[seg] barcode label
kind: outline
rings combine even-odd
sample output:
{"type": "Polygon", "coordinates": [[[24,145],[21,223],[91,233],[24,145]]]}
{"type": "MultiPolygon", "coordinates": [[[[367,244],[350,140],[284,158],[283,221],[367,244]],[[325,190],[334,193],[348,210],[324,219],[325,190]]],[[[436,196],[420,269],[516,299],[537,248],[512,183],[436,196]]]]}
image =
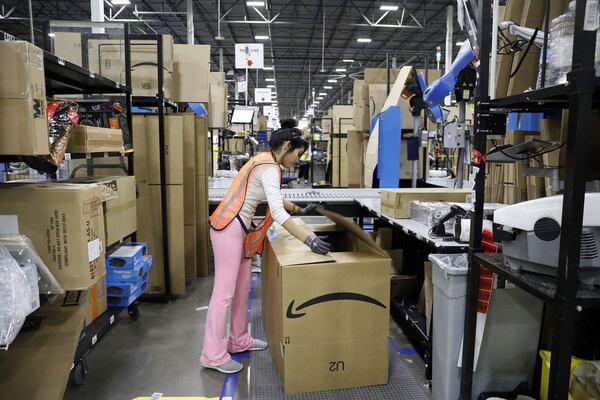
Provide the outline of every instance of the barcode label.
{"type": "Polygon", "coordinates": [[[599,22],[598,21],[598,0],[588,0],[586,5],[584,28],[582,28],[586,31],[594,31],[598,29],[599,22]]]}

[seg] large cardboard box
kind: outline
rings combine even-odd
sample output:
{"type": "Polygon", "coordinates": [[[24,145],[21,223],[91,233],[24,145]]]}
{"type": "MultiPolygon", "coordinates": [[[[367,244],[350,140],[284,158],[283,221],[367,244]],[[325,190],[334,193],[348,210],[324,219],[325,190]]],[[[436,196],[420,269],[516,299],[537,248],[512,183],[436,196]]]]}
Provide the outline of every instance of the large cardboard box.
{"type": "Polygon", "coordinates": [[[196,218],[195,212],[196,204],[195,175],[196,177],[196,143],[195,118],[193,113],[189,113],[182,116],[183,120],[183,179],[184,201],[184,222],[187,226],[195,224],[196,218]]]}
{"type": "Polygon", "coordinates": [[[227,126],[228,119],[227,106],[227,85],[225,81],[225,72],[210,72],[210,100],[208,112],[209,112],[209,128],[223,128],[227,126]]]}
{"type": "Polygon", "coordinates": [[[355,129],[361,131],[369,131],[370,127],[368,92],[368,86],[365,86],[364,80],[354,80],[353,85],[353,116],[355,129]]]}
{"type": "MultiPolygon", "coordinates": [[[[159,124],[157,115],[137,115],[133,116],[134,144],[135,155],[134,160],[134,165],[136,180],[138,183],[149,184],[160,184],[159,136],[159,124]]],[[[165,143],[166,183],[170,185],[182,185],[183,183],[183,116],[179,115],[165,115],[165,143]]]]}
{"type": "MultiPolygon", "coordinates": [[[[138,241],[148,242],[148,253],[154,256],[154,263],[150,273],[148,294],[165,294],[165,286],[163,244],[161,208],[161,185],[149,185],[139,184],[139,194],[137,211],[138,219],[138,241]]],[[[168,225],[169,239],[169,265],[171,293],[178,295],[185,294],[185,253],[183,213],[183,185],[167,185],[167,194],[168,225]]]]}
{"type": "Polygon", "coordinates": [[[209,215],[208,210],[209,206],[208,201],[208,181],[206,176],[197,176],[196,179],[197,206],[196,211],[196,223],[197,275],[204,277],[209,276],[211,271],[210,257],[209,220],[208,222],[209,215]]]}
{"type": "Polygon", "coordinates": [[[1,41],[0,46],[0,59],[5,60],[0,71],[0,154],[13,155],[36,155],[49,153],[49,146],[47,122],[47,110],[43,55],[43,50],[25,41],[1,41]]]}
{"type": "Polygon", "coordinates": [[[354,109],[352,105],[334,105],[332,108],[332,114],[334,121],[334,132],[346,134],[350,130],[354,129],[354,122],[353,118],[354,114],[354,109]]]}
{"type": "Polygon", "coordinates": [[[82,177],[61,181],[61,183],[75,183],[79,184],[92,183],[100,184],[109,189],[111,193],[105,195],[104,210],[104,222],[106,235],[105,244],[109,246],[136,232],[137,228],[136,203],[136,184],[134,176],[100,176],[98,177],[82,177]]]}
{"type": "Polygon", "coordinates": [[[348,168],[349,164],[347,142],[347,137],[334,136],[332,142],[332,181],[333,187],[348,187],[349,183],[348,168]]]}
{"type": "Polygon", "coordinates": [[[87,327],[89,325],[108,309],[106,285],[106,275],[104,275],[96,284],[86,291],[81,292],[81,303],[84,308],[84,313],[85,319],[84,323],[87,327]]]}
{"type": "Polygon", "coordinates": [[[72,128],[67,148],[67,152],[72,153],[116,152],[123,151],[123,135],[121,129],[112,129],[79,125],[72,128]]]}
{"type": "Polygon", "coordinates": [[[175,44],[173,47],[173,55],[174,59],[173,68],[173,100],[177,102],[210,102],[209,85],[209,77],[211,62],[211,49],[210,45],[201,45],[175,44]]]}
{"type": "Polygon", "coordinates": [[[326,216],[335,221],[336,225],[313,226],[319,235],[327,235],[335,250],[327,256],[315,254],[309,248],[279,226],[277,230],[277,238],[267,242],[263,258],[262,281],[263,308],[269,347],[287,393],[295,393],[338,389],[387,383],[389,365],[388,354],[390,279],[390,259],[357,225],[334,213],[325,212],[326,216]]]}
{"type": "Polygon", "coordinates": [[[47,183],[37,184],[8,184],[0,185],[0,215],[14,215],[18,216],[19,232],[30,238],[45,264],[64,289],[69,290],[86,290],[97,282],[105,273],[105,233],[102,201],[107,189],[100,185],[47,183]]]}
{"type": "Polygon", "coordinates": [[[424,201],[436,201],[461,202],[466,202],[466,196],[473,191],[469,189],[429,188],[405,188],[401,189],[383,189],[381,192],[381,213],[392,218],[410,218],[410,202],[415,200],[424,201]]]}
{"type": "Polygon", "coordinates": [[[0,369],[2,397],[6,399],[23,400],[62,400],[64,395],[84,320],[83,306],[74,305],[62,306],[63,302],[59,300],[54,302],[47,302],[31,315],[41,323],[38,328],[20,333],[7,351],[3,351],[0,355],[0,369]]]}
{"type": "Polygon", "coordinates": [[[185,277],[186,281],[190,281],[197,277],[197,250],[196,227],[195,223],[190,225],[184,225],[184,241],[185,263],[185,277]]]}

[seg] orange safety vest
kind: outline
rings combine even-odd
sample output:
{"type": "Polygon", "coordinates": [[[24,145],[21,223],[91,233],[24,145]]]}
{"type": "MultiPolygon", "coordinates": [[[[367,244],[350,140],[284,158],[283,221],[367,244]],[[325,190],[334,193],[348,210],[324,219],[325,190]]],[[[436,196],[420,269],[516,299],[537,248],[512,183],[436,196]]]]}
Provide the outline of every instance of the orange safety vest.
{"type": "MultiPolygon", "coordinates": [[[[282,177],[281,171],[271,152],[262,152],[249,160],[240,170],[234,179],[227,193],[217,208],[209,219],[211,227],[216,230],[224,230],[234,219],[238,218],[239,213],[245,201],[249,181],[253,177],[254,170],[257,166],[269,164],[277,165],[280,175],[280,185],[282,177]]],[[[265,239],[267,232],[273,221],[269,208],[267,208],[265,218],[251,231],[247,233],[244,244],[244,258],[248,259],[252,258],[256,253],[261,254],[263,249],[265,239]]]]}

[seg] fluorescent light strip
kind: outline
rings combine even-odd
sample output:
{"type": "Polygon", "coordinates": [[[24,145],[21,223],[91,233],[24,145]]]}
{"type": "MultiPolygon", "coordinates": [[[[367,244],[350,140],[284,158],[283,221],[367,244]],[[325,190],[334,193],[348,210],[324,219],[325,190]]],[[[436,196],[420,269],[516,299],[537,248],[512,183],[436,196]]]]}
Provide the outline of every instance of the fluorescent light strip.
{"type": "Polygon", "coordinates": [[[329,83],[337,83],[337,80],[333,79],[328,80],[329,83]]]}
{"type": "Polygon", "coordinates": [[[324,92],[319,92],[318,95],[321,96],[325,96],[328,94],[324,92]]]}
{"type": "Polygon", "coordinates": [[[346,72],[346,68],[336,68],[335,71],[338,72],[346,72]]]}
{"type": "Polygon", "coordinates": [[[113,0],[110,2],[114,5],[128,5],[130,4],[130,0],[113,0]]]}
{"type": "Polygon", "coordinates": [[[387,11],[396,11],[400,8],[398,6],[394,5],[381,5],[380,8],[380,10],[387,11]]]}
{"type": "Polygon", "coordinates": [[[265,78],[265,81],[268,82],[273,82],[276,80],[273,78],[265,78]]]}
{"type": "Polygon", "coordinates": [[[246,2],[247,6],[258,7],[264,7],[265,5],[264,1],[248,1],[246,2]]]}
{"type": "Polygon", "coordinates": [[[269,40],[269,36],[267,35],[256,35],[255,38],[257,40],[269,40]]]}
{"type": "Polygon", "coordinates": [[[332,89],[332,86],[324,86],[323,89],[330,90],[328,89],[332,89]]]}
{"type": "Polygon", "coordinates": [[[357,42],[364,43],[371,43],[372,40],[369,38],[359,38],[358,37],[357,42]]]}
{"type": "Polygon", "coordinates": [[[272,71],[273,69],[272,65],[271,67],[263,67],[263,70],[272,71]]]}
{"type": "Polygon", "coordinates": [[[267,88],[275,88],[275,85],[267,85],[267,88]]]}
{"type": "Polygon", "coordinates": [[[342,61],[346,63],[352,63],[355,61],[352,59],[343,59],[342,61]]]}

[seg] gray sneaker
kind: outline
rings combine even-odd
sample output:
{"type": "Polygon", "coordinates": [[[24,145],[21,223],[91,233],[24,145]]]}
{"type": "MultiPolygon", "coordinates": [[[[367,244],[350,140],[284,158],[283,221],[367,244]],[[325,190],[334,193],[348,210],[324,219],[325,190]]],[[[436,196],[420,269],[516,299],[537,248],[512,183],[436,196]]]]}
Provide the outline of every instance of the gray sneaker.
{"type": "Polygon", "coordinates": [[[249,351],[260,351],[264,350],[268,348],[268,346],[267,342],[257,339],[253,339],[253,344],[246,350],[249,351]]]}
{"type": "Polygon", "coordinates": [[[217,366],[211,366],[201,363],[201,365],[205,368],[213,369],[225,374],[231,374],[236,373],[242,370],[244,365],[232,359],[225,363],[217,366]]]}

